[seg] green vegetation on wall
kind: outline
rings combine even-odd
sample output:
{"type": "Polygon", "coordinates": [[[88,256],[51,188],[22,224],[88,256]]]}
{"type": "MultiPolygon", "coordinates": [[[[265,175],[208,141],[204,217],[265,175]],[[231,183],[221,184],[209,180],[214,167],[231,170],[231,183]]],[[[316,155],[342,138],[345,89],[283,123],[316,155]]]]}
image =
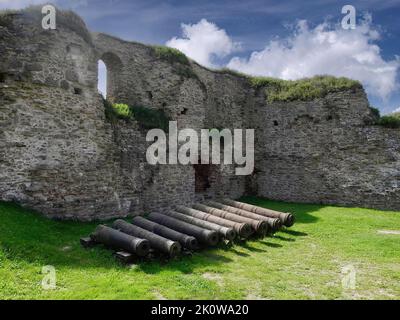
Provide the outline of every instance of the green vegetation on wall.
{"type": "Polygon", "coordinates": [[[376,118],[377,116],[378,120],[381,116],[380,117],[380,113],[379,109],[374,107],[370,106],[371,111],[376,118]]]}
{"type": "Polygon", "coordinates": [[[112,103],[109,101],[103,98],[103,102],[106,119],[107,119],[112,122],[115,122],[118,118],[117,114],[114,108],[112,103]]]}
{"type": "Polygon", "coordinates": [[[380,117],[380,118],[377,123],[377,124],[382,126],[384,127],[391,128],[395,129],[400,128],[400,113],[395,113],[387,115],[380,117]]]}
{"type": "Polygon", "coordinates": [[[137,121],[140,125],[142,127],[146,129],[151,129],[158,128],[168,132],[169,119],[163,110],[157,110],[144,107],[140,106],[129,106],[126,104],[113,104],[106,100],[104,100],[105,112],[107,119],[114,122],[118,120],[118,119],[133,120],[137,121]]]}
{"type": "Polygon", "coordinates": [[[285,102],[298,100],[303,101],[309,101],[318,98],[324,97],[330,93],[349,89],[362,88],[361,82],[343,77],[338,77],[323,75],[295,80],[286,80],[269,77],[258,77],[252,76],[227,68],[221,68],[223,69],[209,70],[216,73],[230,75],[245,79],[249,81],[253,88],[258,89],[264,88],[266,90],[267,102],[285,102]]]}
{"type": "Polygon", "coordinates": [[[197,75],[193,70],[191,66],[190,62],[188,58],[185,54],[180,51],[176,49],[164,46],[152,46],[153,53],[157,58],[162,59],[174,65],[173,70],[176,74],[184,78],[190,78],[199,79],[197,75]]]}
{"type": "MultiPolygon", "coordinates": [[[[318,76],[296,80],[285,80],[268,77],[253,77],[237,71],[225,68],[214,70],[208,69],[209,71],[221,74],[230,75],[245,79],[247,79],[254,88],[265,88],[267,97],[267,102],[285,102],[298,100],[305,101],[309,101],[318,98],[323,98],[328,94],[334,92],[362,87],[360,82],[343,77],[338,78],[331,76],[318,76]]],[[[191,67],[188,57],[180,51],[176,49],[163,46],[153,46],[152,49],[156,57],[164,60],[170,63],[175,64],[174,69],[177,74],[186,78],[198,78],[191,67]]]]}
{"type": "Polygon", "coordinates": [[[132,114],[132,112],[129,106],[125,104],[113,104],[112,106],[115,113],[117,117],[123,119],[127,119],[131,118],[132,114]]]}
{"type": "Polygon", "coordinates": [[[189,65],[189,60],[185,54],[180,51],[176,49],[164,46],[154,46],[152,47],[157,58],[163,59],[171,63],[179,63],[189,65]]]}
{"type": "Polygon", "coordinates": [[[285,80],[267,77],[251,77],[249,79],[254,88],[260,88],[265,87],[268,102],[274,102],[278,101],[285,102],[298,100],[307,101],[317,98],[321,98],[325,96],[329,93],[356,88],[361,88],[361,84],[357,81],[342,77],[338,78],[331,76],[315,76],[315,77],[296,80],[285,80]]]}
{"type": "Polygon", "coordinates": [[[388,128],[395,129],[400,128],[400,112],[390,114],[383,116],[380,115],[380,110],[374,107],[370,107],[371,111],[376,118],[376,120],[375,124],[378,125],[388,128]]]}
{"type": "Polygon", "coordinates": [[[169,121],[170,120],[167,116],[163,110],[155,110],[140,106],[134,106],[130,108],[133,111],[134,119],[138,121],[141,126],[146,129],[150,129],[157,128],[164,130],[166,132],[168,131],[169,121]]]}

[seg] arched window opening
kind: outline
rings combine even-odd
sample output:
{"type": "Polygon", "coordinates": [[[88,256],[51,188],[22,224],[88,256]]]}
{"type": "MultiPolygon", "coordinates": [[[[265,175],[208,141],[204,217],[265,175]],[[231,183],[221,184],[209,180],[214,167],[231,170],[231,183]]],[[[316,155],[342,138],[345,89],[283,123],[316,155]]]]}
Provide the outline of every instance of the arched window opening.
{"type": "Polygon", "coordinates": [[[99,93],[103,95],[104,99],[108,98],[107,97],[107,68],[105,64],[102,60],[99,60],[98,63],[98,89],[99,93]]]}
{"type": "Polygon", "coordinates": [[[116,99],[121,89],[120,84],[121,75],[123,70],[122,60],[115,53],[109,52],[105,52],[100,58],[98,62],[98,90],[107,100],[112,101],[116,99]]]}

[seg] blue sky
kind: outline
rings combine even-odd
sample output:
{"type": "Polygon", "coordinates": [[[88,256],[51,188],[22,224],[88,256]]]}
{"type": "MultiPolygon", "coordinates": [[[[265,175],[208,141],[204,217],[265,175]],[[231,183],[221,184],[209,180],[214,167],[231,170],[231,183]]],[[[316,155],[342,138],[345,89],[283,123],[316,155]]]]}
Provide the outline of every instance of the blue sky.
{"type": "MultiPolygon", "coordinates": [[[[386,113],[400,107],[400,73],[398,68],[400,59],[400,0],[338,1],[329,0],[323,1],[291,1],[247,0],[212,1],[174,0],[165,1],[153,0],[76,0],[66,1],[56,0],[52,2],[61,7],[73,9],[83,17],[91,30],[109,33],[127,40],[132,40],[152,44],[167,44],[176,47],[203,64],[214,67],[221,67],[227,65],[246,72],[260,71],[270,75],[292,78],[303,75],[332,71],[338,75],[358,77],[366,86],[371,103],[386,113]],[[346,33],[338,27],[342,18],[341,9],[344,4],[352,4],[357,10],[357,31],[350,30],[346,33]],[[338,39],[336,44],[329,43],[331,47],[324,52],[324,43],[312,46],[322,37],[338,39]],[[329,56],[329,52],[337,53],[338,59],[329,56]],[[369,21],[365,23],[365,13],[369,13],[369,21]],[[278,60],[275,66],[267,60],[278,60]],[[349,41],[354,41],[354,49],[349,45],[349,41]],[[347,45],[345,53],[339,49],[347,45]],[[208,34],[212,39],[203,39],[208,34]],[[308,46],[310,52],[303,53],[308,46]],[[353,65],[354,57],[358,62],[353,65]]],[[[0,8],[8,8],[22,6],[28,3],[42,3],[38,0],[0,0],[0,8]]]]}

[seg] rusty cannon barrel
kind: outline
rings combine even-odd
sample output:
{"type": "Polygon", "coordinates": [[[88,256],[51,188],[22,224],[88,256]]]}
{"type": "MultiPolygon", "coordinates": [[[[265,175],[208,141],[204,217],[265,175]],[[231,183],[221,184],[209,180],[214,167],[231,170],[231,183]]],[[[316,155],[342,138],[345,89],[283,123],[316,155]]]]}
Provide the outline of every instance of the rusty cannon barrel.
{"type": "Polygon", "coordinates": [[[295,220],[295,218],[293,214],[289,213],[285,213],[268,209],[263,208],[261,207],[248,204],[228,199],[222,199],[221,202],[230,206],[231,206],[248,211],[261,215],[274,218],[280,218],[284,226],[290,227],[294,224],[295,220]]]}
{"type": "Polygon", "coordinates": [[[135,237],[111,228],[100,224],[90,236],[94,241],[98,242],[110,247],[118,249],[122,249],[130,253],[135,254],[139,256],[146,256],[149,252],[150,248],[150,244],[148,240],[135,237]]]}
{"type": "Polygon", "coordinates": [[[195,250],[198,246],[198,242],[196,238],[176,231],[167,227],[146,219],[142,217],[138,216],[132,219],[132,224],[152,232],[158,235],[171,240],[179,242],[182,246],[190,250],[195,250]]]}
{"type": "Polygon", "coordinates": [[[176,209],[177,211],[186,215],[216,224],[226,227],[234,229],[241,238],[248,238],[252,233],[253,235],[253,230],[249,224],[245,223],[240,223],[225,219],[197,210],[189,208],[182,206],[178,206],[176,209]]]}
{"type": "Polygon", "coordinates": [[[169,255],[171,257],[178,255],[181,251],[181,247],[179,243],[165,238],[155,234],[149,231],[119,219],[113,223],[113,227],[127,234],[138,237],[141,237],[148,240],[150,243],[151,247],[169,255]]]}
{"type": "Polygon", "coordinates": [[[282,221],[278,218],[274,218],[268,217],[261,215],[248,211],[230,206],[226,205],[213,201],[208,201],[206,204],[211,207],[212,207],[248,218],[258,220],[262,220],[267,222],[272,233],[274,233],[278,231],[282,226],[282,221]]]}
{"type": "Polygon", "coordinates": [[[211,246],[215,246],[219,241],[219,236],[217,232],[212,230],[205,229],[182,221],[176,219],[162,214],[156,213],[152,213],[148,215],[148,219],[152,221],[168,227],[180,232],[191,235],[197,238],[201,243],[206,244],[211,246]]]}
{"type": "Polygon", "coordinates": [[[216,231],[224,238],[228,240],[232,241],[235,239],[236,235],[236,231],[231,228],[226,227],[207,221],[203,220],[193,217],[174,211],[169,211],[171,212],[166,212],[165,214],[173,218],[207,229],[216,231]]]}
{"type": "Polygon", "coordinates": [[[200,210],[216,216],[237,222],[247,223],[250,224],[253,229],[259,234],[264,235],[268,233],[269,229],[269,228],[268,224],[264,221],[260,220],[256,220],[248,218],[235,214],[225,211],[207,206],[200,204],[195,204],[193,207],[198,210],[200,210]]]}

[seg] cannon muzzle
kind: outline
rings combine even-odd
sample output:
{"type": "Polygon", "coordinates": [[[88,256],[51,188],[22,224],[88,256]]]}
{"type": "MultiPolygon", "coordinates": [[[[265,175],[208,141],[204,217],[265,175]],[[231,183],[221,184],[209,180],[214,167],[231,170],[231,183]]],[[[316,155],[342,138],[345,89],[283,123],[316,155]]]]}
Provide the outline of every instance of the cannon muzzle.
{"type": "Polygon", "coordinates": [[[285,213],[252,205],[228,199],[223,199],[220,201],[224,204],[241,209],[255,213],[261,215],[274,218],[279,218],[286,227],[290,227],[294,224],[295,220],[295,218],[293,214],[289,213],[285,213]]]}
{"type": "Polygon", "coordinates": [[[245,217],[225,211],[207,206],[200,204],[195,204],[193,207],[198,210],[200,210],[219,217],[229,220],[237,222],[247,223],[259,234],[264,235],[268,233],[269,229],[269,228],[268,224],[264,221],[260,220],[256,220],[245,217]]]}
{"type": "Polygon", "coordinates": [[[195,237],[201,242],[208,245],[215,246],[219,241],[219,237],[217,232],[212,230],[205,229],[176,219],[162,214],[156,213],[152,213],[148,215],[148,219],[152,221],[168,227],[175,230],[195,237]]]}
{"type": "Polygon", "coordinates": [[[212,201],[208,201],[207,204],[208,205],[215,208],[235,214],[252,219],[265,221],[268,223],[270,231],[273,233],[277,232],[282,226],[282,221],[278,218],[274,218],[261,215],[245,210],[226,205],[218,202],[212,201]]]}
{"type": "Polygon", "coordinates": [[[216,231],[224,238],[230,241],[234,240],[236,236],[236,232],[231,228],[229,228],[215,224],[211,222],[203,220],[180,213],[176,211],[169,211],[171,212],[166,212],[165,214],[173,218],[207,229],[216,231]]]}
{"type": "Polygon", "coordinates": [[[127,234],[138,237],[141,237],[148,240],[150,243],[151,247],[169,255],[171,257],[178,255],[181,251],[181,247],[179,243],[165,238],[155,234],[149,231],[119,219],[113,223],[113,227],[127,234]]]}
{"type": "Polygon", "coordinates": [[[150,248],[150,244],[148,240],[135,237],[111,228],[103,225],[99,225],[91,235],[91,238],[95,241],[103,244],[110,247],[118,249],[122,249],[130,253],[135,254],[139,256],[146,256],[149,252],[150,248]]]}
{"type": "Polygon", "coordinates": [[[171,240],[179,242],[182,246],[190,250],[194,250],[198,247],[198,243],[196,238],[179,232],[154,222],[146,219],[140,216],[133,218],[132,224],[152,232],[158,235],[166,238],[171,240]]]}
{"type": "Polygon", "coordinates": [[[236,231],[237,234],[242,238],[248,238],[252,233],[253,235],[253,230],[249,224],[245,223],[240,223],[221,218],[201,211],[186,207],[182,206],[179,206],[175,209],[179,212],[189,216],[197,218],[202,220],[211,222],[218,225],[226,227],[231,228],[236,231]]]}

